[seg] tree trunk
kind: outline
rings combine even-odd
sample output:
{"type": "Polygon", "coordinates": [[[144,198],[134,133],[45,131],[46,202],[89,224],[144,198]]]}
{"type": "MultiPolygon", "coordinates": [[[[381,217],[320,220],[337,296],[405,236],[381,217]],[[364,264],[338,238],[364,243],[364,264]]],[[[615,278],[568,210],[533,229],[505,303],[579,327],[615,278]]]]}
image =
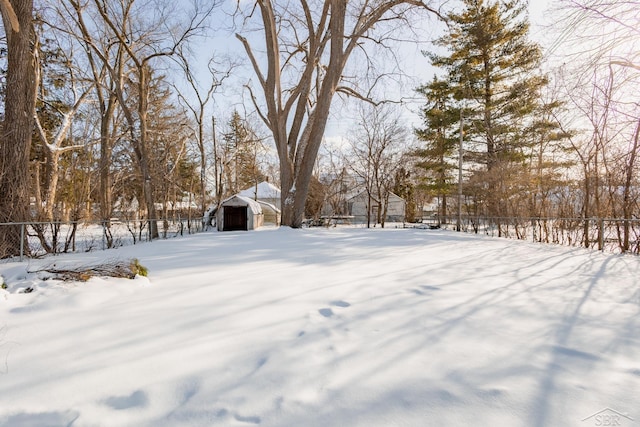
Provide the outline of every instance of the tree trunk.
{"type": "MultiPolygon", "coordinates": [[[[0,140],[0,223],[13,222],[23,222],[29,220],[29,160],[34,117],[37,80],[35,63],[36,59],[35,53],[36,45],[32,22],[33,0],[10,0],[9,4],[15,15],[8,13],[6,5],[3,5],[2,12],[4,27],[7,34],[7,61],[5,115],[0,140]],[[18,27],[17,29],[13,18],[17,18],[18,27]]],[[[0,235],[0,258],[20,255],[21,238],[20,226],[3,226],[0,235]]]]}
{"type": "MultiPolygon", "coordinates": [[[[113,94],[109,94],[105,106],[102,100],[100,131],[100,158],[99,162],[100,168],[100,205],[101,219],[105,222],[105,226],[110,227],[110,219],[112,215],[113,201],[112,203],[111,174],[110,172],[111,166],[112,144],[110,130],[110,126],[116,103],[116,99],[113,94]]],[[[100,91],[99,87],[97,90],[100,91]]]]}
{"type": "Polygon", "coordinates": [[[46,185],[44,199],[44,220],[49,221],[53,221],[54,217],[54,211],[56,200],[59,177],[59,170],[58,172],[60,152],[55,150],[53,151],[45,150],[47,158],[46,173],[47,173],[46,180],[46,185]]]}
{"type": "MultiPolygon", "coordinates": [[[[207,159],[204,138],[204,108],[201,108],[198,118],[198,145],[200,153],[200,195],[201,199],[200,210],[200,216],[204,218],[207,207],[206,179],[207,159]]],[[[191,190],[189,196],[191,199],[191,190]]]]}
{"type": "Polygon", "coordinates": [[[148,111],[149,81],[149,71],[145,66],[139,67],[139,82],[138,86],[139,92],[138,110],[139,124],[139,131],[138,140],[133,142],[139,147],[135,150],[138,157],[139,165],[143,182],[143,192],[149,223],[149,231],[151,239],[158,237],[157,219],[157,212],[155,208],[154,195],[154,186],[151,175],[147,143],[148,111]]]}

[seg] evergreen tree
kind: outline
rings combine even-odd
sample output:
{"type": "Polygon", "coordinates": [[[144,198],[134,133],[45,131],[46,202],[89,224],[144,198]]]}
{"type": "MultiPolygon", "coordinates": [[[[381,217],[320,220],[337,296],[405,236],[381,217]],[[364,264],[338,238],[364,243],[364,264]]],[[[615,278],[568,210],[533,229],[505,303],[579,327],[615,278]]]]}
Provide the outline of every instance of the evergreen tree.
{"type": "Polygon", "coordinates": [[[415,129],[415,133],[419,140],[424,141],[424,146],[418,149],[414,153],[418,159],[417,166],[426,172],[423,181],[424,187],[441,200],[439,215],[444,218],[447,214],[447,197],[451,192],[454,185],[453,171],[458,167],[454,160],[458,147],[459,137],[457,131],[459,127],[460,109],[455,104],[453,89],[449,82],[434,77],[432,82],[418,88],[417,92],[425,96],[427,103],[421,113],[425,127],[415,129]]]}
{"type": "Polygon", "coordinates": [[[244,120],[236,110],[233,114],[227,125],[228,131],[223,134],[223,138],[225,150],[225,164],[227,187],[230,191],[233,194],[257,184],[257,183],[265,179],[265,175],[262,171],[259,164],[259,156],[261,148],[261,142],[256,133],[246,120],[244,120]]]}
{"type": "Polygon", "coordinates": [[[485,167],[480,171],[480,178],[486,185],[488,214],[493,215],[504,214],[499,205],[509,192],[507,178],[524,163],[528,151],[524,149],[531,141],[526,136],[525,130],[532,119],[537,107],[537,93],[548,81],[537,72],[542,56],[540,47],[528,39],[529,26],[526,14],[526,0],[487,1],[483,0],[463,0],[464,8],[460,13],[449,13],[449,33],[437,40],[437,44],[448,49],[448,55],[430,55],[433,64],[447,69],[449,82],[455,87],[455,96],[474,112],[467,118],[471,123],[469,130],[472,142],[483,148],[476,160],[485,167]]]}
{"type": "Polygon", "coordinates": [[[417,210],[415,190],[415,186],[411,178],[411,172],[404,167],[400,167],[395,173],[393,192],[397,195],[405,200],[405,222],[417,222],[415,221],[422,218],[418,216],[417,210]]]}

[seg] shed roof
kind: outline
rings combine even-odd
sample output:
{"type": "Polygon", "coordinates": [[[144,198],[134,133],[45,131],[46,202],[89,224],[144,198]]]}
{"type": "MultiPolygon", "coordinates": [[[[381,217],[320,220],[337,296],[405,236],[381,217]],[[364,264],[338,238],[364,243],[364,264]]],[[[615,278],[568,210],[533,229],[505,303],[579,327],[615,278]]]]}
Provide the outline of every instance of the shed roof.
{"type": "Polygon", "coordinates": [[[254,200],[250,198],[239,195],[234,195],[222,201],[221,206],[246,206],[250,208],[253,214],[262,214],[262,208],[260,204],[254,200]]]}
{"type": "Polygon", "coordinates": [[[268,210],[276,213],[280,213],[281,212],[279,208],[272,204],[264,201],[258,200],[257,201],[260,205],[268,210]]]}

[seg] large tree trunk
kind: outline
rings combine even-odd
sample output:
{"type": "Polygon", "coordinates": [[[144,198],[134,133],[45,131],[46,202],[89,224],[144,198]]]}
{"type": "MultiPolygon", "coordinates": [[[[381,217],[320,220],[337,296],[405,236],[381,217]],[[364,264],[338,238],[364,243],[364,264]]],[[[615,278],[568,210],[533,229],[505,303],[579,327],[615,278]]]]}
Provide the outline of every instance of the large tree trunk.
{"type": "Polygon", "coordinates": [[[285,193],[282,204],[282,224],[295,228],[300,228],[304,219],[304,211],[314,166],[328,120],[331,103],[342,74],[348,55],[345,51],[344,43],[346,3],[341,0],[331,0],[331,17],[329,23],[331,34],[329,63],[326,74],[320,88],[318,100],[314,110],[311,114],[294,153],[290,153],[289,161],[293,160],[291,175],[281,160],[281,182],[293,183],[291,187],[283,186],[285,193]]]}
{"type": "MultiPolygon", "coordinates": [[[[37,83],[35,61],[35,39],[32,23],[33,0],[12,0],[8,2],[17,19],[18,29],[9,13],[6,2],[2,6],[2,15],[8,43],[5,114],[0,141],[0,223],[28,221],[29,217],[29,160],[35,108],[36,87],[37,83]]],[[[20,226],[0,226],[0,258],[19,255],[21,243],[20,226]]]]}
{"type": "Polygon", "coordinates": [[[370,31],[377,23],[405,19],[409,8],[420,8],[437,13],[421,0],[390,0],[370,2],[348,2],[344,0],[333,0],[315,1],[301,0],[291,7],[275,6],[272,0],[253,1],[247,19],[259,9],[264,32],[264,62],[255,56],[247,39],[238,34],[237,38],[242,42],[250,60],[264,97],[264,106],[257,105],[255,94],[250,86],[251,95],[259,114],[273,135],[279,158],[282,195],[282,225],[298,228],[302,225],[306,200],[318,151],[323,137],[333,96],[338,90],[362,99],[367,97],[349,84],[339,86],[345,66],[352,52],[363,47],[363,38],[371,38],[370,31]],[[299,24],[294,34],[284,29],[281,22],[295,22],[299,24]],[[396,7],[397,11],[389,16],[384,15],[396,7]]]}

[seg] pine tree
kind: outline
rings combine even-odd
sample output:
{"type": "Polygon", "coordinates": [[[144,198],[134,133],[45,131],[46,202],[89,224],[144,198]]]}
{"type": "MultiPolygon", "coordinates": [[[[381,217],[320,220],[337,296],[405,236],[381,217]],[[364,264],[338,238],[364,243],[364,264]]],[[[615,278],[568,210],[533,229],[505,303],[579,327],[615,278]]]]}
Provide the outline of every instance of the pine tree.
{"type": "Polygon", "coordinates": [[[449,82],[434,77],[432,82],[418,88],[417,92],[425,96],[427,103],[421,113],[425,127],[415,129],[415,133],[419,140],[424,141],[424,146],[414,152],[418,159],[417,166],[425,171],[424,184],[425,188],[437,196],[441,201],[439,215],[443,217],[447,216],[447,197],[451,192],[454,185],[452,171],[458,167],[454,162],[454,158],[459,142],[459,138],[456,132],[459,127],[460,109],[455,104],[453,89],[449,82]]]}
{"type": "Polygon", "coordinates": [[[449,82],[455,87],[456,97],[474,112],[467,118],[471,123],[469,131],[473,142],[484,148],[476,160],[483,166],[479,177],[485,184],[488,213],[492,215],[505,214],[499,203],[510,192],[508,178],[513,175],[524,162],[528,152],[525,148],[531,141],[526,136],[525,131],[537,108],[537,93],[548,81],[537,72],[542,56],[541,48],[528,39],[529,24],[526,15],[526,0],[495,1],[475,0],[463,0],[464,8],[461,12],[449,14],[449,33],[437,40],[437,44],[448,49],[448,55],[430,55],[433,64],[447,69],[449,82]]]}
{"type": "Polygon", "coordinates": [[[223,138],[225,149],[225,161],[227,180],[227,185],[232,195],[244,189],[252,186],[263,180],[265,175],[261,170],[258,160],[261,142],[256,133],[246,120],[241,117],[238,111],[234,111],[231,118],[228,123],[228,131],[223,134],[223,138]]]}
{"type": "Polygon", "coordinates": [[[405,222],[414,222],[418,219],[422,219],[417,214],[416,198],[415,193],[415,186],[411,178],[411,172],[401,166],[395,173],[393,192],[394,193],[405,200],[405,222]]]}

